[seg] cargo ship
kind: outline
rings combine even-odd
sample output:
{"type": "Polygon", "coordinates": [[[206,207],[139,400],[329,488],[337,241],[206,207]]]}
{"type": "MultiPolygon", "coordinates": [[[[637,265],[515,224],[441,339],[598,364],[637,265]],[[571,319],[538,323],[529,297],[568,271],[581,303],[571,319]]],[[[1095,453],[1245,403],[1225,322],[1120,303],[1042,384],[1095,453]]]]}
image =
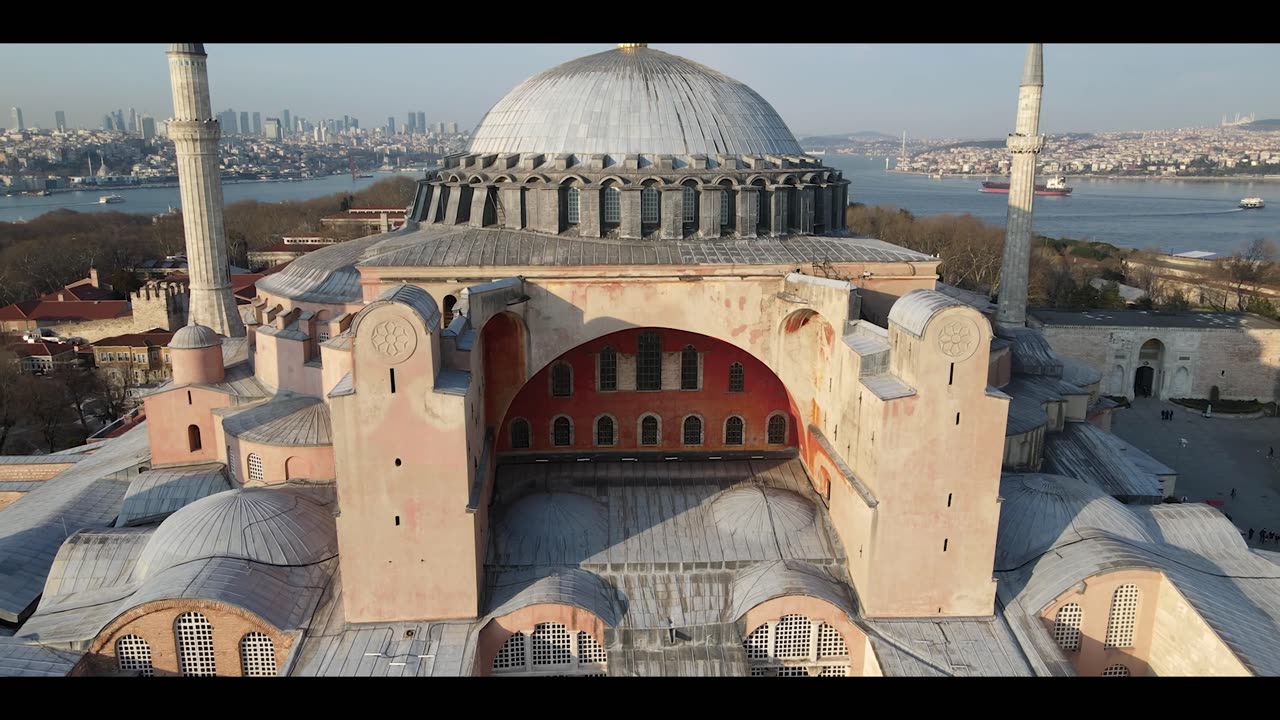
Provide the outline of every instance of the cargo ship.
{"type": "MultiPolygon", "coordinates": [[[[1045,184],[1037,184],[1034,191],[1034,195],[1055,196],[1067,196],[1071,194],[1073,188],[1066,186],[1066,180],[1064,176],[1058,176],[1048,180],[1045,184]]],[[[1003,182],[983,181],[981,192],[1007,194],[1010,190],[1010,183],[1003,182]]]]}

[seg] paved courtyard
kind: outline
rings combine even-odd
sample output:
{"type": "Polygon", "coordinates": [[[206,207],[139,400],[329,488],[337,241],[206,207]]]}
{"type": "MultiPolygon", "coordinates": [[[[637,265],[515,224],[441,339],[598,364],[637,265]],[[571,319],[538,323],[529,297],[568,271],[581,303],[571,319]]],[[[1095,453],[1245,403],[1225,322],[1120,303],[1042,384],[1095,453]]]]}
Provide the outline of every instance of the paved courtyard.
{"type": "Polygon", "coordinates": [[[1258,531],[1263,528],[1280,533],[1280,418],[1263,418],[1244,420],[1216,417],[1207,419],[1183,407],[1155,399],[1138,399],[1130,409],[1117,409],[1113,416],[1113,432],[1178,472],[1175,494],[1191,502],[1222,501],[1219,509],[1230,516],[1236,526],[1243,531],[1253,528],[1255,532],[1252,546],[1280,551],[1280,540],[1259,545],[1258,531]],[[1173,421],[1160,422],[1160,410],[1174,410],[1173,421]],[[1267,454],[1270,447],[1275,447],[1276,457],[1268,461],[1267,454]],[[1234,500],[1230,495],[1233,488],[1237,491],[1234,500]],[[1180,445],[1185,437],[1188,447],[1180,445]]]}

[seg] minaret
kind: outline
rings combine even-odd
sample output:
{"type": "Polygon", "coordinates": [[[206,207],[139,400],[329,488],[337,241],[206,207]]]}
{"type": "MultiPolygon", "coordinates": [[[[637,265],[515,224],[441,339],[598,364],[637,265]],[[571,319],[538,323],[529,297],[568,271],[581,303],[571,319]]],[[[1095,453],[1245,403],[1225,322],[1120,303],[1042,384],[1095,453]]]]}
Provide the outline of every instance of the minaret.
{"type": "Polygon", "coordinates": [[[220,128],[212,113],[206,63],[207,57],[202,44],[171,44],[167,52],[174,106],[174,119],[168,123],[168,136],[175,141],[187,255],[190,295],[188,324],[205,326],[226,337],[243,337],[246,333],[232,293],[223,214],[223,195],[220,178],[218,151],[220,128]]]}
{"type": "Polygon", "coordinates": [[[1020,88],[1015,133],[1008,137],[1007,146],[1012,155],[1012,169],[1008,205],[1007,225],[998,296],[997,323],[1004,326],[1025,326],[1032,225],[1036,159],[1044,144],[1044,137],[1038,134],[1039,118],[1043,85],[1043,61],[1042,44],[1029,44],[1020,88]]]}

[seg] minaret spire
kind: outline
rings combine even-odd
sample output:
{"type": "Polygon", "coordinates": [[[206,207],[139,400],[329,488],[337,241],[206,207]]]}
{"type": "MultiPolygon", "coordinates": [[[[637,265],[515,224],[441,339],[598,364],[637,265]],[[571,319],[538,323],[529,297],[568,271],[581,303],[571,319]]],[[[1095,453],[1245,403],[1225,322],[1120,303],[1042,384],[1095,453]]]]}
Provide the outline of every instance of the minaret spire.
{"type": "Polygon", "coordinates": [[[225,337],[243,337],[246,331],[238,311],[232,291],[223,213],[224,206],[218,156],[219,124],[213,117],[208,84],[207,59],[203,44],[170,44],[167,52],[174,105],[174,119],[168,123],[168,135],[175,143],[187,254],[190,297],[189,324],[207,326],[225,337]]]}
{"type": "Polygon", "coordinates": [[[1043,56],[1042,43],[1029,44],[1020,87],[1015,132],[1007,138],[1007,146],[1012,156],[1007,223],[998,296],[997,323],[1004,326],[1025,326],[1032,227],[1036,159],[1046,140],[1039,134],[1039,119],[1043,82],[1043,56]]]}

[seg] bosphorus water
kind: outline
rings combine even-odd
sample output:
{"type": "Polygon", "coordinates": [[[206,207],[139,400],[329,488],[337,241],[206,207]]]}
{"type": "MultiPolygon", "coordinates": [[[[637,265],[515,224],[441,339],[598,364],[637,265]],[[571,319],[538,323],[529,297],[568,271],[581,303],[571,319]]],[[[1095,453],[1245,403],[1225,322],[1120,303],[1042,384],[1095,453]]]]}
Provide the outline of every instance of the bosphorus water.
{"type": "MultiPolygon", "coordinates": [[[[1104,241],[1122,247],[1142,248],[1155,247],[1173,253],[1195,250],[1227,253],[1256,238],[1280,239],[1280,184],[1251,182],[1123,181],[1072,179],[1073,193],[1069,197],[1035,197],[1034,231],[1042,235],[1104,241]],[[1240,210],[1237,203],[1245,196],[1262,196],[1269,207],[1259,210],[1240,210]]],[[[954,177],[938,180],[923,176],[884,172],[884,158],[827,154],[823,163],[842,170],[852,182],[850,200],[871,205],[892,205],[922,216],[969,213],[989,223],[1004,225],[1007,209],[1007,195],[980,193],[981,176],[954,177]]],[[[62,207],[83,212],[110,211],[155,214],[180,206],[178,187],[60,193],[47,197],[0,196],[0,223],[32,218],[62,207]],[[123,195],[125,204],[98,204],[98,197],[109,192],[123,195]]],[[[364,188],[390,174],[379,174],[373,178],[352,179],[348,174],[295,182],[252,182],[223,184],[226,203],[249,199],[265,202],[306,199],[364,188]]]]}

